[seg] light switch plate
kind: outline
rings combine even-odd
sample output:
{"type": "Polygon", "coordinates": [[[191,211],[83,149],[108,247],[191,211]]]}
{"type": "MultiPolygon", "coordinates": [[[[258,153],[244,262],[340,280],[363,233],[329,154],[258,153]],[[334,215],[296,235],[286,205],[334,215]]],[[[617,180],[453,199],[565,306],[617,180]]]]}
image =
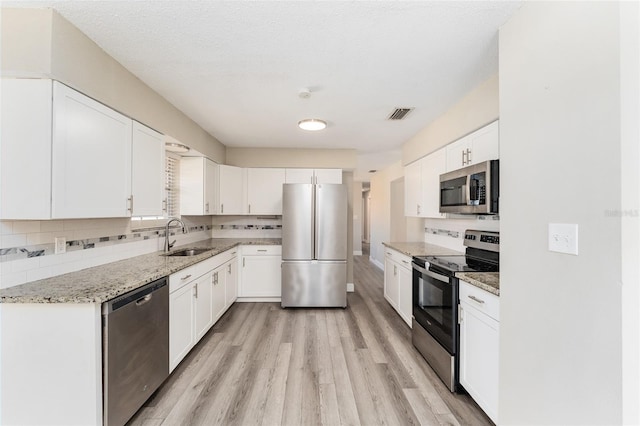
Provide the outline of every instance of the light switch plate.
{"type": "Polygon", "coordinates": [[[55,254],[62,254],[66,252],[66,238],[64,237],[56,237],[55,240],[55,251],[54,249],[55,254]]]}
{"type": "Polygon", "coordinates": [[[578,224],[567,224],[549,223],[548,228],[548,247],[549,251],[569,254],[578,255],[578,224]]]}

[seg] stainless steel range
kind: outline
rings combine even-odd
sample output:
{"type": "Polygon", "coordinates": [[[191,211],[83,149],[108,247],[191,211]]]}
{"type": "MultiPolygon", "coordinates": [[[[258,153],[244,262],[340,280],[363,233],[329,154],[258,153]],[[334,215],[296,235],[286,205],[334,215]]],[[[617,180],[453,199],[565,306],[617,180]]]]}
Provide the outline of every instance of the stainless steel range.
{"type": "Polygon", "coordinates": [[[456,391],[458,384],[458,371],[459,367],[458,356],[459,339],[458,312],[458,280],[455,276],[455,272],[499,272],[499,233],[486,231],[466,230],[464,244],[467,248],[465,255],[453,256],[413,256],[413,309],[412,340],[414,345],[452,392],[456,391]]]}

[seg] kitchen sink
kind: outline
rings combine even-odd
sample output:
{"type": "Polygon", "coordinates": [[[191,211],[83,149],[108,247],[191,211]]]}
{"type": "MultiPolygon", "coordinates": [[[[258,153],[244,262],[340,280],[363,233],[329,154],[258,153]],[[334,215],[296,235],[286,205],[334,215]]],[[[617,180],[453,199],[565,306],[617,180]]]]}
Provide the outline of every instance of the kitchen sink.
{"type": "Polygon", "coordinates": [[[188,249],[184,249],[176,251],[172,253],[167,254],[165,255],[171,257],[176,256],[193,256],[201,254],[207,251],[209,251],[212,249],[202,248],[192,248],[188,249]]]}

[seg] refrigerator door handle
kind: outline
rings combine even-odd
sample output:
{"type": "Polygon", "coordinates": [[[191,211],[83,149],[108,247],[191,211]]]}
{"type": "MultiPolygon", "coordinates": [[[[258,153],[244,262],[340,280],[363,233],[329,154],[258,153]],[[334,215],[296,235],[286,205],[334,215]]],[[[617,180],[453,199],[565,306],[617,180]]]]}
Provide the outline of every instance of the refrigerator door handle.
{"type": "Polygon", "coordinates": [[[314,184],[312,187],[312,227],[313,233],[312,238],[312,259],[317,259],[319,250],[318,245],[318,224],[319,220],[318,203],[318,186],[314,184]]]}

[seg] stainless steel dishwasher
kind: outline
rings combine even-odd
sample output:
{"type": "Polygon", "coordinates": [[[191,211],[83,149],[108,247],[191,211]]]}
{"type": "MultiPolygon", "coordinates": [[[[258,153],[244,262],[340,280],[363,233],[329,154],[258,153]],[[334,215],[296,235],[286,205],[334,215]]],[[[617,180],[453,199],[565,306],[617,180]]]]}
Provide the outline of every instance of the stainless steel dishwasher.
{"type": "Polygon", "coordinates": [[[104,425],[111,426],[125,424],[169,375],[169,291],[166,277],[104,303],[102,307],[103,329],[103,415],[104,425]]]}

